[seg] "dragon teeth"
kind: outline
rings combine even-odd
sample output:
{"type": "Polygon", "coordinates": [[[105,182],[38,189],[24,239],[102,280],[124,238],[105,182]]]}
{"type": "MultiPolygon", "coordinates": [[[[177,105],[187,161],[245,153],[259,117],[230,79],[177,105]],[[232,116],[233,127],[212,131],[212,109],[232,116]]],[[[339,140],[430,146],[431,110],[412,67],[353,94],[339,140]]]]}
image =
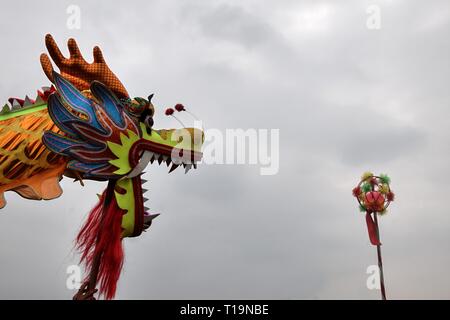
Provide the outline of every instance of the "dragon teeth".
{"type": "Polygon", "coordinates": [[[145,151],[150,154],[150,163],[153,163],[154,159],[154,153],[153,152],[145,151]]]}
{"type": "Polygon", "coordinates": [[[146,202],[149,200],[148,198],[144,197],[143,196],[143,201],[146,202]]]}
{"type": "Polygon", "coordinates": [[[173,164],[172,165],[172,166],[169,171],[169,173],[173,172],[179,165],[173,164]]]}
{"type": "Polygon", "coordinates": [[[185,174],[191,169],[192,165],[190,164],[186,164],[185,169],[185,174]]]}
{"type": "Polygon", "coordinates": [[[142,188],[142,193],[145,193],[149,191],[148,189],[142,188]]]}
{"type": "Polygon", "coordinates": [[[145,206],[144,207],[144,211],[148,211],[151,209],[149,207],[145,206]]]}
{"type": "Polygon", "coordinates": [[[137,176],[141,176],[144,174],[144,170],[150,161],[150,160],[153,155],[153,153],[151,152],[146,152],[148,151],[144,152],[138,163],[127,176],[127,178],[133,178],[137,176]]]}
{"type": "Polygon", "coordinates": [[[154,219],[160,215],[161,214],[150,214],[152,215],[148,215],[144,217],[144,223],[150,225],[153,219],[154,219]]]}

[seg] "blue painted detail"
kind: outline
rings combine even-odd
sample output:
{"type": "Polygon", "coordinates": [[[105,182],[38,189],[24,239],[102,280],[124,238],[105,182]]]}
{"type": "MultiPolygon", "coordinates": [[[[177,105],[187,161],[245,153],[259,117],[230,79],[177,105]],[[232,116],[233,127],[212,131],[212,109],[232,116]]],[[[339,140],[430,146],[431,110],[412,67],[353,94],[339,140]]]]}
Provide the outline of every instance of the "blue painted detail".
{"type": "Polygon", "coordinates": [[[87,150],[96,151],[100,151],[104,146],[96,146],[88,144],[78,140],[74,140],[70,138],[66,137],[50,131],[46,131],[43,135],[42,140],[45,145],[52,151],[59,154],[67,156],[71,154],[70,149],[77,147],[83,148],[87,150]]]}
{"type": "Polygon", "coordinates": [[[67,167],[74,170],[84,172],[84,173],[89,172],[96,169],[99,169],[106,166],[104,163],[89,163],[81,162],[77,160],[70,160],[67,167]]]}
{"type": "Polygon", "coordinates": [[[69,159],[68,168],[84,173],[85,178],[105,179],[118,178],[114,173],[115,167],[109,163],[109,157],[115,157],[107,151],[107,143],[113,130],[125,130],[125,122],[123,106],[111,90],[99,82],[93,81],[91,85],[91,92],[96,98],[92,100],[87,98],[68,81],[58,74],[54,73],[55,84],[57,91],[50,96],[48,102],[49,115],[53,121],[63,133],[57,133],[50,131],[45,132],[42,139],[44,144],[55,153],[65,156],[69,159]],[[101,108],[104,112],[107,122],[114,123],[114,126],[102,125],[97,117],[97,108],[101,108]]]}
{"type": "Polygon", "coordinates": [[[57,91],[66,103],[72,108],[78,112],[85,114],[89,118],[86,121],[93,126],[102,131],[102,127],[98,121],[96,117],[94,109],[92,108],[91,101],[87,98],[77,89],[68,81],[58,74],[59,73],[54,72],[53,75],[55,80],[55,84],[57,91]]]}
{"type": "Polygon", "coordinates": [[[63,131],[71,136],[76,137],[77,133],[69,126],[67,126],[67,122],[80,119],[76,117],[76,116],[69,112],[63,104],[60,97],[56,92],[50,95],[48,102],[48,108],[49,114],[54,123],[63,131]]]}
{"type": "Polygon", "coordinates": [[[121,104],[120,100],[118,99],[112,91],[103,84],[97,81],[93,81],[90,87],[91,93],[99,100],[100,100],[105,110],[109,116],[114,122],[117,126],[122,127],[125,125],[122,113],[119,107],[121,104]]]}

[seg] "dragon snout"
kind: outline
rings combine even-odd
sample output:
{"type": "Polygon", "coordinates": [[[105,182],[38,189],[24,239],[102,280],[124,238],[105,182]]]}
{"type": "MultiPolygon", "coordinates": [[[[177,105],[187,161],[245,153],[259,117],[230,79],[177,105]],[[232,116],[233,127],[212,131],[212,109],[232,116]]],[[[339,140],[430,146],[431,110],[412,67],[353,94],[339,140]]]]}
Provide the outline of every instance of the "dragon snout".
{"type": "Polygon", "coordinates": [[[185,168],[186,173],[192,168],[196,169],[197,163],[202,157],[201,147],[204,139],[204,135],[202,130],[194,128],[185,128],[181,129],[157,130],[153,132],[150,139],[141,139],[137,141],[131,146],[129,154],[129,162],[131,170],[125,177],[132,178],[142,173],[148,165],[157,161],[159,165],[164,162],[167,166],[171,165],[169,173],[181,165],[185,168]]]}

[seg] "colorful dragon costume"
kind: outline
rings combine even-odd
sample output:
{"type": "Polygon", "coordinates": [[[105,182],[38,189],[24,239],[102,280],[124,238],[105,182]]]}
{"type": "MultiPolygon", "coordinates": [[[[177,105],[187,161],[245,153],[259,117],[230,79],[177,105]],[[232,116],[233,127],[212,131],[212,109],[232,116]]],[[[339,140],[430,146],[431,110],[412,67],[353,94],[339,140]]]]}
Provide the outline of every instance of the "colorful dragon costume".
{"type": "MultiPolygon", "coordinates": [[[[123,262],[122,238],[136,237],[148,228],[157,214],[150,214],[144,204],[142,172],[149,163],[157,162],[171,165],[170,172],[182,165],[188,172],[202,157],[201,148],[204,138],[202,130],[193,128],[158,130],[153,128],[154,107],[151,101],[152,97],[131,99],[125,88],[107,65],[99,46],[93,49],[94,62],[89,63],[85,61],[74,39],[68,40],[69,58],[64,57],[51,35],[46,35],[45,42],[50,56],[58,68],[60,73],[55,72],[49,57],[43,53],[40,59],[43,70],[53,85],[38,92],[37,99],[10,99],[11,108],[6,104],[0,114],[0,209],[5,206],[4,191],[14,191],[26,199],[49,200],[60,196],[62,192],[59,182],[63,176],[79,180],[82,185],[84,179],[107,181],[107,187],[100,197],[98,204],[92,209],[76,240],[76,247],[81,251],[81,260],[85,265],[87,275],[83,285],[73,299],[94,299],[97,283],[100,292],[107,300],[114,297],[123,262]]],[[[178,112],[186,109],[181,105],[177,105],[178,112]]]]}

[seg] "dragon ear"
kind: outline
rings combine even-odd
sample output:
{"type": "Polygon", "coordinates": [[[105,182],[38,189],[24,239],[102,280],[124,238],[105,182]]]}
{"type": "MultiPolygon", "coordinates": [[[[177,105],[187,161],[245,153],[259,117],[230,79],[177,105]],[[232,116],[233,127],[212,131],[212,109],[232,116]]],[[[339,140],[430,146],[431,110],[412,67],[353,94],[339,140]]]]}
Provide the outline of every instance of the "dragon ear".
{"type": "Polygon", "coordinates": [[[90,118],[88,119],[95,119],[95,114],[93,109],[91,105],[91,101],[86,97],[73,85],[56,72],[54,70],[53,75],[54,81],[57,91],[66,102],[76,111],[84,114],[90,118]]]}
{"type": "Polygon", "coordinates": [[[116,125],[123,128],[125,126],[125,122],[123,116],[123,110],[122,105],[120,101],[114,93],[107,87],[99,81],[92,81],[90,88],[91,92],[100,103],[106,112],[112,120],[116,125]]]}
{"type": "Polygon", "coordinates": [[[54,83],[57,89],[68,103],[74,105],[79,106],[78,108],[84,111],[84,110],[88,108],[90,104],[89,99],[82,95],[82,93],[73,85],[69,81],[65,79],[58,73],[54,71],[53,72],[54,83]]]}

